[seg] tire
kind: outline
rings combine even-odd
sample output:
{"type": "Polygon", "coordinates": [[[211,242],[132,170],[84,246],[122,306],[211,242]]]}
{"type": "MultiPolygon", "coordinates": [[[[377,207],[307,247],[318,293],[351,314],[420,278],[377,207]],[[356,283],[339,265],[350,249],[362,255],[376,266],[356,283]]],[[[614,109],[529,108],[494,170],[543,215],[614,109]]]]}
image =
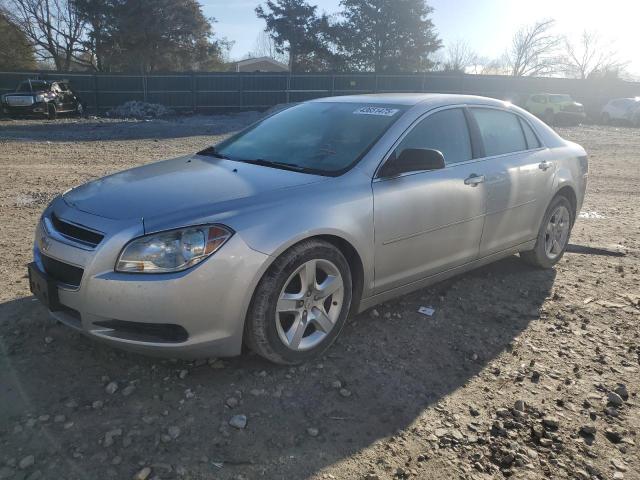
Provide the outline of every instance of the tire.
{"type": "Polygon", "coordinates": [[[78,102],[77,106],[76,107],[75,114],[79,117],[83,117],[85,112],[82,103],[78,102]]]}
{"type": "Polygon", "coordinates": [[[526,263],[539,268],[548,269],[553,267],[556,263],[560,261],[564,254],[568,245],[572,227],[575,219],[575,212],[569,200],[564,195],[557,195],[551,202],[548,207],[541,223],[535,245],[532,250],[520,252],[520,256],[526,263]],[[553,245],[551,251],[549,251],[549,241],[556,234],[557,244],[553,245]],[[554,222],[558,225],[553,232],[549,231],[552,219],[555,216],[554,222]]]}
{"type": "Polygon", "coordinates": [[[275,363],[289,365],[299,364],[322,354],[335,340],[346,322],[352,299],[352,278],[348,262],[340,251],[330,243],[321,240],[311,239],[303,241],[292,247],[275,260],[258,284],[253,296],[245,324],[244,339],[247,346],[256,353],[275,363]],[[341,289],[323,298],[322,290],[303,288],[311,274],[315,277],[313,285],[325,286],[325,293],[341,284],[341,289]]]}
{"type": "Polygon", "coordinates": [[[57,117],[57,112],[56,108],[54,104],[50,103],[47,107],[47,119],[51,120],[55,120],[57,117]]]}

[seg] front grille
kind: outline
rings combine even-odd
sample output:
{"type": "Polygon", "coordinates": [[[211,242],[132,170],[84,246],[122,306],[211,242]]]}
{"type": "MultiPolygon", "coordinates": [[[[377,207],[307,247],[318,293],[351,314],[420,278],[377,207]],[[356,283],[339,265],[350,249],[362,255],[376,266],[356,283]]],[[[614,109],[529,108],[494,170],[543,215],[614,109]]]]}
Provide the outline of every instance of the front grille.
{"type": "Polygon", "coordinates": [[[100,243],[104,237],[104,235],[75,224],[70,223],[59,218],[53,212],[51,215],[51,221],[57,232],[72,240],[94,247],[100,243]]]}
{"type": "Polygon", "coordinates": [[[50,277],[59,282],[75,287],[79,287],[83,274],[83,269],[51,258],[42,254],[41,258],[45,271],[50,277]]]}
{"type": "Polygon", "coordinates": [[[6,103],[10,106],[29,106],[33,105],[34,101],[33,96],[24,96],[19,95],[15,96],[6,96],[5,99],[6,103]]]}

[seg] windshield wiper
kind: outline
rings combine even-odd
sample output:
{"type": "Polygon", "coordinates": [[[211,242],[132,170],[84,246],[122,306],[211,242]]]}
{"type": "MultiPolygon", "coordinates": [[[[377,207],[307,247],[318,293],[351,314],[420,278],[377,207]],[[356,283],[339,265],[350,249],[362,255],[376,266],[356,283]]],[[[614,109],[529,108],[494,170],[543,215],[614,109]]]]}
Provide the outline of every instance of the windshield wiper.
{"type": "Polygon", "coordinates": [[[222,159],[230,159],[229,157],[223,154],[218,152],[214,146],[210,146],[201,151],[197,152],[198,155],[211,156],[222,159]]]}
{"type": "Polygon", "coordinates": [[[308,173],[312,172],[314,170],[295,164],[290,164],[290,163],[274,161],[258,158],[259,159],[244,160],[240,160],[242,161],[253,164],[269,167],[301,172],[308,173]]]}
{"type": "Polygon", "coordinates": [[[199,155],[211,156],[216,158],[232,160],[240,162],[281,169],[306,173],[317,173],[315,170],[295,164],[292,164],[284,162],[273,161],[260,158],[256,159],[240,159],[228,157],[228,156],[217,151],[215,147],[211,146],[203,150],[196,153],[199,155]]]}

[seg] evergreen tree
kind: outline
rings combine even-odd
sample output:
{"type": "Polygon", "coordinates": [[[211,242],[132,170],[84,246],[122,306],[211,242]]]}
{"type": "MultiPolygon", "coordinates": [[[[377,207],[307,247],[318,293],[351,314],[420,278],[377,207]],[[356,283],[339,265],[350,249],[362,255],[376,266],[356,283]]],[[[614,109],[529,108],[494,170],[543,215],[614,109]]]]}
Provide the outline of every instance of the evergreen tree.
{"type": "Polygon", "coordinates": [[[434,65],[429,56],[443,46],[430,17],[433,10],[424,0],[341,0],[342,10],[341,15],[344,20],[339,23],[336,39],[341,54],[350,68],[356,70],[382,72],[411,72],[428,70],[434,65]]]}

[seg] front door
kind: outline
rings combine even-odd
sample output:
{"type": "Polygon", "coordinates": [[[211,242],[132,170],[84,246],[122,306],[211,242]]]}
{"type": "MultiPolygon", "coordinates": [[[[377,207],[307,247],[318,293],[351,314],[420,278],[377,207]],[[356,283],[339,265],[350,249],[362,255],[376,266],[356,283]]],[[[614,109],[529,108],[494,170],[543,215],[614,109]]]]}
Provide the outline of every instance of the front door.
{"type": "Polygon", "coordinates": [[[408,284],[475,259],[478,254],[484,219],[486,190],[483,181],[483,162],[473,160],[472,147],[464,111],[460,108],[448,108],[431,114],[419,121],[399,143],[387,161],[392,161],[406,148],[428,148],[442,151],[447,166],[440,170],[414,172],[390,178],[376,178],[373,182],[375,241],[375,291],[379,293],[408,284]]]}

